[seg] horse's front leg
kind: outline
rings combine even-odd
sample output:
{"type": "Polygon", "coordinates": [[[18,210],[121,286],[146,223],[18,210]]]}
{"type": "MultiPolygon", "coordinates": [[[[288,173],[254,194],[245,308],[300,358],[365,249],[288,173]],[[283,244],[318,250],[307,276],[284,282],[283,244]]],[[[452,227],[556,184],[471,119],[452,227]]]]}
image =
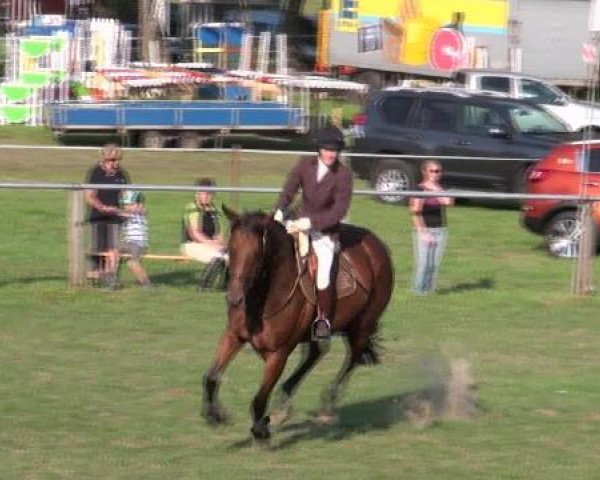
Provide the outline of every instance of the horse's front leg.
{"type": "Polygon", "coordinates": [[[211,424],[219,424],[223,423],[228,419],[225,410],[219,405],[217,397],[219,384],[222,373],[233,358],[239,351],[244,343],[235,333],[228,329],[221,338],[218,346],[215,360],[212,366],[204,376],[204,394],[202,412],[203,417],[211,424]]]}
{"type": "Polygon", "coordinates": [[[260,388],[253,400],[251,408],[253,423],[251,431],[256,440],[265,440],[270,437],[269,424],[269,417],[265,415],[266,410],[269,397],[274,387],[282,373],[289,355],[289,351],[283,351],[271,352],[263,355],[266,364],[263,376],[263,380],[260,388]]]}

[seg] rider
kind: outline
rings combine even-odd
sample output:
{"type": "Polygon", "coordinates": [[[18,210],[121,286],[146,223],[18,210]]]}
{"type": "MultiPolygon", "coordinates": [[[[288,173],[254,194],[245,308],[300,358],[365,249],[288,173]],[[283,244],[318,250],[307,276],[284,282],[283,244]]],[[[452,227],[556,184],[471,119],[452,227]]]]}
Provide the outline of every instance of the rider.
{"type": "Polygon", "coordinates": [[[340,152],[344,146],[344,136],[338,128],[332,126],[320,129],[316,136],[318,155],[302,157],[290,173],[277,203],[274,219],[283,223],[284,212],[288,208],[297,192],[302,188],[302,201],[297,220],[286,222],[286,228],[289,233],[305,232],[309,234],[318,261],[316,286],[317,290],[318,313],[312,328],[313,338],[327,340],[331,335],[331,324],[335,281],[331,278],[331,274],[335,253],[339,248],[339,225],[348,211],[352,197],[353,181],[351,172],[339,160],[340,152]]]}

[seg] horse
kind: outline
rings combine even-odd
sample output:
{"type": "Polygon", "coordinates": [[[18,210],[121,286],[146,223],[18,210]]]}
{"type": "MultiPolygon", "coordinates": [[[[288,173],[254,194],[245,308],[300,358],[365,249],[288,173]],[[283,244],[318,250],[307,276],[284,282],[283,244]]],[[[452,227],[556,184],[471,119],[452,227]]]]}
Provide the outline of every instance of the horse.
{"type": "MultiPolygon", "coordinates": [[[[228,416],[216,397],[221,377],[228,364],[248,341],[265,363],[262,383],[251,404],[252,425],[251,432],[256,441],[267,441],[270,437],[270,417],[265,415],[269,398],[284,369],[289,356],[300,343],[304,346],[303,357],[295,370],[282,384],[279,396],[277,416],[286,419],[294,392],[301,381],[326,351],[319,342],[311,340],[311,326],[316,314],[316,306],[309,302],[300,287],[300,280],[303,273],[297,255],[293,237],[272,215],[257,211],[239,214],[223,205],[223,211],[230,221],[229,252],[229,281],[226,294],[228,314],[227,326],[219,341],[213,364],[204,376],[202,415],[212,425],[226,423],[228,416]]],[[[333,418],[341,390],[356,365],[379,363],[376,334],[380,317],[389,303],[394,283],[394,273],[388,249],[380,239],[365,228],[343,224],[340,231],[341,252],[350,263],[356,282],[354,292],[336,303],[331,321],[333,333],[344,334],[347,346],[347,354],[342,368],[323,394],[321,410],[329,419],[333,418]]]]}

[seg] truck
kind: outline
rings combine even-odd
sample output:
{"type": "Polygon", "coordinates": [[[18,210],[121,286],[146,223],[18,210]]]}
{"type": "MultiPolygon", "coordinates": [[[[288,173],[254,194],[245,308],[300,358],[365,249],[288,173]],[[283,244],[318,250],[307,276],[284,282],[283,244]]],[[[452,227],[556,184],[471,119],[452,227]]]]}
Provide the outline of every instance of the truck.
{"type": "Polygon", "coordinates": [[[589,131],[600,132],[600,105],[590,102],[576,101],[556,86],[538,77],[509,72],[484,69],[464,69],[456,72],[453,76],[454,85],[473,92],[487,92],[504,94],[512,98],[523,99],[538,104],[563,121],[571,131],[580,132],[589,131]]]}
{"type": "Polygon", "coordinates": [[[415,0],[382,1],[377,0],[331,0],[330,7],[319,12],[316,69],[337,75],[348,76],[357,81],[379,88],[409,78],[447,79],[459,68],[483,68],[502,69],[540,77],[561,86],[584,87],[588,79],[588,69],[581,56],[583,45],[591,40],[588,30],[589,0],[415,0]]]}
{"type": "Polygon", "coordinates": [[[96,103],[70,102],[50,104],[46,106],[45,123],[57,136],[73,133],[113,133],[130,136],[141,146],[147,148],[163,148],[169,140],[175,140],[180,148],[198,148],[206,138],[216,134],[240,132],[262,132],[305,133],[308,128],[308,115],[304,108],[294,107],[284,103],[269,101],[212,101],[208,100],[190,101],[121,101],[96,103]]]}

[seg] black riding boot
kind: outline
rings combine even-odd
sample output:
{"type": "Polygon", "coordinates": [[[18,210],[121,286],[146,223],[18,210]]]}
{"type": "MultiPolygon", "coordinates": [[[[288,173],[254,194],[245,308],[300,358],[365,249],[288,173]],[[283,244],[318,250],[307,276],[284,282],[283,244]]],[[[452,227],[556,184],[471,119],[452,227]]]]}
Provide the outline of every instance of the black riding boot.
{"type": "Polygon", "coordinates": [[[331,285],[323,290],[317,289],[316,292],[318,308],[318,314],[312,326],[312,340],[330,340],[331,336],[331,322],[333,311],[333,285],[331,285]]]}

